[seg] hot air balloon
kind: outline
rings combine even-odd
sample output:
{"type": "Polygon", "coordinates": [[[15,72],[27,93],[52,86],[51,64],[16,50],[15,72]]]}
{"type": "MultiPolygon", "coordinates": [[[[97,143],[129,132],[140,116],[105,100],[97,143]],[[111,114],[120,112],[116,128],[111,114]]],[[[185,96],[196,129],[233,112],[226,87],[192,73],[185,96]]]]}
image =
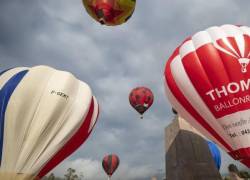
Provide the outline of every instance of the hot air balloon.
{"type": "Polygon", "coordinates": [[[129,101],[131,105],[137,112],[141,114],[141,118],[143,118],[143,116],[144,112],[148,110],[151,106],[153,104],[154,98],[153,94],[151,90],[145,87],[136,87],[138,88],[134,88],[130,93],[129,97],[129,101]]]}
{"type": "Polygon", "coordinates": [[[36,66],[31,68],[23,67],[18,67],[2,72],[0,76],[0,107],[1,111],[0,116],[0,179],[9,180],[28,180],[42,177],[78,148],[89,136],[96,122],[98,114],[98,105],[96,100],[87,84],[75,78],[71,73],[57,70],[46,66],[36,66]]]}
{"type": "Polygon", "coordinates": [[[165,69],[165,79],[166,93],[170,102],[180,115],[192,124],[196,128],[206,136],[217,144],[230,154],[233,158],[240,161],[250,168],[250,89],[250,70],[248,65],[250,60],[250,28],[246,26],[224,25],[222,26],[215,26],[199,32],[184,41],[174,52],[167,62],[165,69]]]}
{"type": "Polygon", "coordinates": [[[111,155],[108,155],[103,158],[102,165],[104,170],[108,176],[108,179],[110,180],[111,178],[111,177],[118,167],[119,165],[119,158],[118,156],[114,154],[109,154],[111,155]]]}
{"type": "Polygon", "coordinates": [[[220,151],[216,144],[210,141],[207,141],[208,145],[210,151],[216,166],[218,170],[220,170],[221,164],[221,156],[220,151]]]}
{"type": "Polygon", "coordinates": [[[135,9],[136,1],[137,0],[82,0],[85,8],[90,16],[100,23],[105,25],[112,26],[119,25],[126,22],[132,15],[135,9]]]}

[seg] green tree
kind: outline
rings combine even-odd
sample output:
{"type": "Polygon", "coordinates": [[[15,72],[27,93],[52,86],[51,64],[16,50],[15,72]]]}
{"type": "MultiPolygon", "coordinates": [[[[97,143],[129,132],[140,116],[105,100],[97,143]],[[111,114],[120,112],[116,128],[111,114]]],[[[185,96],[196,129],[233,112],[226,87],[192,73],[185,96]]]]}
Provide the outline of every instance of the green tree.
{"type": "Polygon", "coordinates": [[[229,172],[232,172],[238,174],[239,172],[239,171],[236,165],[234,164],[230,164],[228,167],[229,172]]]}
{"type": "Polygon", "coordinates": [[[64,178],[56,177],[52,172],[49,176],[45,176],[40,180],[66,180],[64,178]]]}
{"type": "Polygon", "coordinates": [[[76,170],[72,168],[68,168],[67,170],[67,174],[66,174],[63,176],[67,179],[65,180],[78,180],[78,175],[76,174],[76,170]]]}
{"type": "Polygon", "coordinates": [[[250,178],[250,174],[246,171],[240,171],[239,174],[240,177],[245,179],[246,177],[247,179],[250,178]]]}

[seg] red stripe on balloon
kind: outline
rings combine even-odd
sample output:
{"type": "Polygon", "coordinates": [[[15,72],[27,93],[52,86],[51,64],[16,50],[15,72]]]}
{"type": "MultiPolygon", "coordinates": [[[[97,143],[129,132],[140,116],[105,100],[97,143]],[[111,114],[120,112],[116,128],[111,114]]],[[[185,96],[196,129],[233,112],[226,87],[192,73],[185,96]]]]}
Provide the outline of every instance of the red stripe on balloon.
{"type": "Polygon", "coordinates": [[[113,174],[118,167],[119,165],[119,159],[117,155],[112,155],[112,163],[111,167],[112,171],[111,170],[112,174],[113,174]]]}
{"type": "Polygon", "coordinates": [[[115,169],[116,163],[116,158],[113,154],[111,157],[111,164],[110,168],[110,172],[112,175],[115,169]]]}
{"type": "Polygon", "coordinates": [[[244,57],[249,58],[250,56],[249,52],[250,54],[250,36],[244,35],[245,44],[245,48],[244,57]]]}
{"type": "Polygon", "coordinates": [[[50,171],[62,161],[76,150],[79,146],[83,144],[90,134],[93,128],[88,133],[91,122],[94,110],[94,102],[93,97],[91,103],[89,110],[89,111],[84,121],[81,126],[75,134],[69,140],[48,162],[41,170],[37,175],[40,179],[50,171]]]}
{"type": "MultiPolygon", "coordinates": [[[[239,57],[241,57],[240,49],[239,48],[237,44],[236,39],[233,37],[229,37],[227,38],[230,43],[233,47],[237,54],[235,54],[239,57]]],[[[242,37],[243,39],[243,34],[242,37]]]]}
{"type": "Polygon", "coordinates": [[[244,159],[249,159],[250,149],[250,148],[243,148],[233,151],[229,152],[229,155],[235,159],[235,160],[239,160],[243,159],[246,160],[244,159]]]}

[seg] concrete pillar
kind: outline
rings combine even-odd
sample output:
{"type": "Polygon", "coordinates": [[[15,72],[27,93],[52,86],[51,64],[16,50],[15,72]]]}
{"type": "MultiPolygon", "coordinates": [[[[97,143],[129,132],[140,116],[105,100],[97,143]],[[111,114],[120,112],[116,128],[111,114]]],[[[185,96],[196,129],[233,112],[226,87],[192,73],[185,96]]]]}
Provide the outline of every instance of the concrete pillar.
{"type": "Polygon", "coordinates": [[[183,119],[178,116],[176,116],[172,123],[165,129],[165,134],[166,166],[166,180],[222,180],[221,176],[218,171],[216,167],[206,141],[204,139],[202,134],[201,134],[195,129],[187,122],[183,119]]]}

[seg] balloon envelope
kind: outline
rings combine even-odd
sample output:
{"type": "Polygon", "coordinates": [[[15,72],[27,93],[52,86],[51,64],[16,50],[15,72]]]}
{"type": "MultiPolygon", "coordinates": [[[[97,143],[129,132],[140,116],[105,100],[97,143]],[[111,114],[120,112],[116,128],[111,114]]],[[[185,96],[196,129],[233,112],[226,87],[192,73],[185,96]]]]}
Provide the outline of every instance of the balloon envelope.
{"type": "Polygon", "coordinates": [[[167,62],[165,70],[165,79],[166,93],[172,105],[182,117],[189,121],[194,126],[210,139],[214,141],[226,151],[235,159],[239,160],[250,168],[250,125],[249,121],[250,113],[250,70],[248,64],[250,60],[250,28],[246,26],[223,25],[219,27],[215,26],[199,32],[184,41],[174,52],[167,62]]]}
{"type": "Polygon", "coordinates": [[[109,177],[111,177],[118,167],[120,162],[119,159],[119,157],[118,156],[114,154],[109,154],[111,155],[108,155],[103,158],[102,165],[104,170],[109,177]]]}
{"type": "Polygon", "coordinates": [[[221,164],[221,156],[220,151],[216,144],[210,141],[207,141],[209,149],[212,155],[214,161],[218,170],[220,170],[221,164]]]}
{"type": "Polygon", "coordinates": [[[150,108],[153,103],[154,99],[154,98],[153,94],[151,90],[145,87],[136,87],[138,88],[134,88],[130,93],[129,97],[129,101],[131,105],[136,111],[142,115],[142,114],[150,108]]]}
{"type": "Polygon", "coordinates": [[[119,25],[126,22],[132,15],[135,9],[136,1],[137,0],[82,0],[83,4],[89,15],[97,21],[101,23],[106,25],[111,26],[119,25]]]}
{"type": "Polygon", "coordinates": [[[0,106],[1,110],[0,119],[0,179],[11,180],[17,180],[30,179],[34,177],[42,177],[53,168],[73,152],[87,139],[95,124],[98,114],[98,104],[88,85],[77,79],[71,74],[67,72],[61,71],[45,66],[38,66],[30,68],[22,67],[7,70],[0,74],[0,106]]]}

